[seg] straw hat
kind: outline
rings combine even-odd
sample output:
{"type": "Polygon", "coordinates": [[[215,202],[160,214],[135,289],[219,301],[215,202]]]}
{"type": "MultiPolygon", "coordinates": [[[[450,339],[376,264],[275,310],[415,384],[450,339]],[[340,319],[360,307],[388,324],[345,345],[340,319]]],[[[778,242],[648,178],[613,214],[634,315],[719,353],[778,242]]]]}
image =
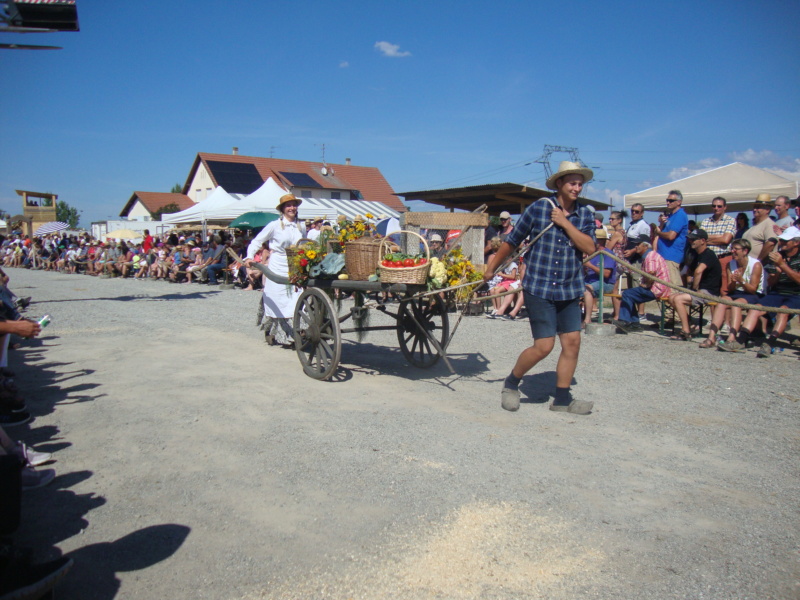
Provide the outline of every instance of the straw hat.
{"type": "Polygon", "coordinates": [[[298,207],[302,203],[302,199],[295,197],[292,193],[288,193],[280,197],[279,202],[276,208],[278,211],[282,212],[282,206],[287,203],[291,201],[295,201],[298,203],[298,207]]]}
{"type": "Polygon", "coordinates": [[[547,179],[546,185],[549,190],[557,190],[555,183],[558,179],[567,175],[574,174],[582,175],[584,179],[584,183],[587,182],[593,178],[593,171],[587,167],[582,167],[578,164],[570,161],[562,161],[557,172],[551,175],[551,177],[547,179]]]}
{"type": "Polygon", "coordinates": [[[605,228],[598,228],[595,232],[595,236],[597,240],[607,240],[608,238],[608,234],[605,228]]]}
{"type": "Polygon", "coordinates": [[[774,207],[774,202],[770,200],[770,195],[767,193],[759,193],[755,201],[755,204],[760,204],[772,208],[774,207]]]}

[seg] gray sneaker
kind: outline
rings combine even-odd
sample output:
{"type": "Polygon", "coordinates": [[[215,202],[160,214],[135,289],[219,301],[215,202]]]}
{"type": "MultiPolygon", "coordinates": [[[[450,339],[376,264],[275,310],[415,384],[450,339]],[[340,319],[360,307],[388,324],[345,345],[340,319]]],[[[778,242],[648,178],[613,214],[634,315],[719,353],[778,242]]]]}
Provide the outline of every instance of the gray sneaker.
{"type": "Polygon", "coordinates": [[[504,387],[501,393],[501,404],[502,408],[508,411],[517,411],[520,406],[520,393],[518,389],[516,390],[504,387]]]}
{"type": "Polygon", "coordinates": [[[717,349],[728,352],[745,352],[745,345],[735,340],[727,342],[720,340],[717,345],[717,349]]]}
{"type": "Polygon", "coordinates": [[[590,414],[593,407],[593,402],[573,399],[568,405],[564,405],[552,403],[549,407],[551,411],[555,411],[566,412],[579,415],[586,415],[590,414]]]}
{"type": "Polygon", "coordinates": [[[55,471],[52,469],[45,469],[37,471],[32,467],[28,466],[23,468],[21,476],[22,486],[22,490],[25,491],[39,488],[47,485],[52,482],[55,477],[55,471]]]}
{"type": "Polygon", "coordinates": [[[767,358],[771,356],[772,352],[772,348],[769,343],[764,342],[760,347],[756,355],[759,358],[767,358]]]}

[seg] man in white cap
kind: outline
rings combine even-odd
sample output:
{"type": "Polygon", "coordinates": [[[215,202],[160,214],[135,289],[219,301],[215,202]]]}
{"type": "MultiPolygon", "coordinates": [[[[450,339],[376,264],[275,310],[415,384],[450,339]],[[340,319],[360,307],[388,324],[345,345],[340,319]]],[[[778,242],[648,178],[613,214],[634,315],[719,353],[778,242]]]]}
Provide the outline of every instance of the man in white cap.
{"type": "Polygon", "coordinates": [[[585,183],[594,177],[591,169],[569,161],[563,161],[556,172],[547,181],[547,188],[556,191],[555,199],[543,198],[528,206],[514,229],[487,266],[483,279],[488,281],[507,258],[527,237],[533,239],[542,234],[526,254],[526,272],[522,283],[523,295],[530,322],[534,343],[520,354],[512,371],[505,380],[501,394],[501,406],[506,410],[517,411],[520,403],[519,383],[522,377],[553,350],[557,333],[561,344],[561,351],[556,370],[557,376],[555,398],[549,409],[583,415],[591,413],[593,402],[573,399],[570,386],[577,364],[581,340],[581,316],[580,301],[584,292],[583,254],[592,254],[595,249],[595,225],[592,210],[577,201],[585,183]]]}

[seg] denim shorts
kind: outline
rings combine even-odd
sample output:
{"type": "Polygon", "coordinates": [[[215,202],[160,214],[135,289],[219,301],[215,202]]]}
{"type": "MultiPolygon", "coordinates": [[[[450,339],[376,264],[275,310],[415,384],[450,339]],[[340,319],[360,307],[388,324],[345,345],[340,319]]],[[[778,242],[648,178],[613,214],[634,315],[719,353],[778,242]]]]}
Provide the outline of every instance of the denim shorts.
{"type": "Polygon", "coordinates": [[[770,307],[779,308],[783,307],[791,309],[800,309],[800,295],[790,295],[768,294],[763,296],[758,303],[766,307],[770,307]]]}
{"type": "Polygon", "coordinates": [[[554,337],[559,334],[581,331],[581,325],[582,321],[580,305],[580,298],[560,301],[544,299],[523,291],[526,309],[528,313],[532,335],[534,339],[554,337]]]}

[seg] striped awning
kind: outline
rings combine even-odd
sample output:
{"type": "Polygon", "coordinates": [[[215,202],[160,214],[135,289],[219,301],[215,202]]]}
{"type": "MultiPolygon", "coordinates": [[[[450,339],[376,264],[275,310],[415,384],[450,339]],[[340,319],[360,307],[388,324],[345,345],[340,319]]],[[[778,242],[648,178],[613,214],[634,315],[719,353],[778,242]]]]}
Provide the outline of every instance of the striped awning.
{"type": "Polygon", "coordinates": [[[368,213],[372,214],[376,220],[391,217],[399,219],[400,213],[380,202],[375,201],[334,199],[302,198],[302,203],[298,211],[302,218],[307,218],[302,214],[304,209],[313,211],[321,216],[326,216],[331,220],[335,220],[338,215],[343,215],[351,220],[358,215],[364,216],[368,213]]]}
{"type": "Polygon", "coordinates": [[[69,225],[67,223],[56,221],[52,222],[49,222],[42,225],[36,229],[33,236],[41,236],[62,231],[68,229],[69,225]]]}

